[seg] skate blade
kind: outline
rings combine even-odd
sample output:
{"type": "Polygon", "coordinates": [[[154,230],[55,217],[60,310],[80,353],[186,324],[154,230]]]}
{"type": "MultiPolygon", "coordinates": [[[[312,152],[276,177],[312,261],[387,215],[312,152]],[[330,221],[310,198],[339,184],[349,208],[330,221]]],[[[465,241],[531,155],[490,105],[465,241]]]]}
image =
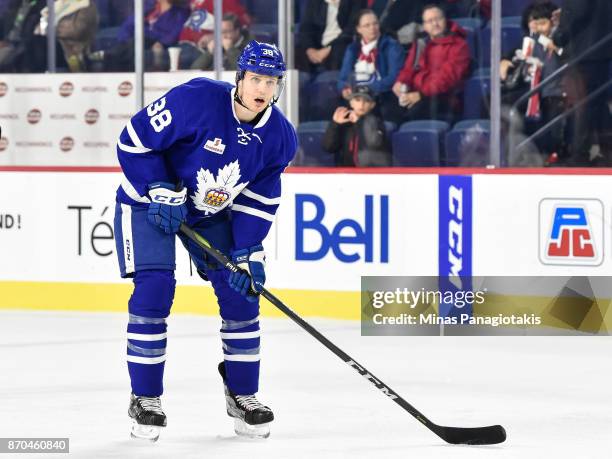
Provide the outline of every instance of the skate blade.
{"type": "Polygon", "coordinates": [[[159,438],[162,427],[156,426],[138,424],[136,421],[133,421],[131,432],[131,437],[140,440],[146,440],[152,442],[156,442],[159,438]]]}
{"type": "Polygon", "coordinates": [[[270,423],[268,423],[257,425],[252,425],[248,424],[242,420],[235,418],[234,421],[234,429],[236,434],[242,437],[252,438],[259,439],[264,439],[270,437],[270,423]]]}

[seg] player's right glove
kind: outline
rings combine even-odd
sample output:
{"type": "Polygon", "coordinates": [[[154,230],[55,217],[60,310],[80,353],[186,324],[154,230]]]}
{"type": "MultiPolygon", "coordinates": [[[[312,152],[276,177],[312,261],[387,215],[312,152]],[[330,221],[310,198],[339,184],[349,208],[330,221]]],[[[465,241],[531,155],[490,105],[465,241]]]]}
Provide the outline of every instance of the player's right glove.
{"type": "Polygon", "coordinates": [[[178,233],[181,222],[184,222],[187,215],[186,196],[187,191],[185,187],[180,191],[174,191],[174,185],[164,182],[157,182],[149,185],[149,195],[152,203],[149,205],[147,217],[149,222],[167,234],[178,233]]]}

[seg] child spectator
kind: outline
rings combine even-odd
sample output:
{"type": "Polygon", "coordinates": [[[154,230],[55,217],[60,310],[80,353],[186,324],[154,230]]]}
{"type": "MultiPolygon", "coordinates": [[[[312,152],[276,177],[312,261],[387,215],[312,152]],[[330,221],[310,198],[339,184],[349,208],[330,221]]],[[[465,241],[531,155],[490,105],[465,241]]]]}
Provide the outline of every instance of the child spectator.
{"type": "MultiPolygon", "coordinates": [[[[562,50],[556,47],[552,40],[553,26],[553,13],[557,10],[557,6],[550,2],[535,5],[531,11],[531,17],[536,23],[536,40],[533,51],[534,63],[532,73],[532,87],[536,86],[560,68],[562,64],[561,59],[562,50]]],[[[529,100],[526,114],[527,118],[538,121],[541,127],[565,111],[566,104],[564,90],[561,79],[557,79],[543,87],[540,93],[534,94],[529,100]]],[[[567,156],[565,145],[565,121],[555,124],[545,136],[536,140],[537,145],[548,155],[556,153],[558,158],[563,161],[567,156]]]]}
{"type": "Polygon", "coordinates": [[[360,85],[353,88],[349,97],[350,109],[341,105],[336,109],[322,141],[323,149],[335,155],[335,164],[339,167],[386,167],[392,164],[390,148],[383,119],[372,111],[376,105],[374,94],[368,86],[360,85]]]}

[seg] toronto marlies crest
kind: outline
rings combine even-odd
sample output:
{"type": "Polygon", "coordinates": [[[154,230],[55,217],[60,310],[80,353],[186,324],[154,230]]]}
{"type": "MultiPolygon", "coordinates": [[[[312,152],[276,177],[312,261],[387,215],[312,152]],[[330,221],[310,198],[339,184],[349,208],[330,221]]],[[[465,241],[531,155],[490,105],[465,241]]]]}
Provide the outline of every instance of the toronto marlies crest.
{"type": "Polygon", "coordinates": [[[239,162],[237,160],[219,169],[216,179],[209,170],[202,168],[197,172],[197,192],[191,197],[195,206],[198,210],[204,211],[206,215],[216,213],[228,205],[246,186],[250,182],[238,183],[241,176],[239,162]]]}

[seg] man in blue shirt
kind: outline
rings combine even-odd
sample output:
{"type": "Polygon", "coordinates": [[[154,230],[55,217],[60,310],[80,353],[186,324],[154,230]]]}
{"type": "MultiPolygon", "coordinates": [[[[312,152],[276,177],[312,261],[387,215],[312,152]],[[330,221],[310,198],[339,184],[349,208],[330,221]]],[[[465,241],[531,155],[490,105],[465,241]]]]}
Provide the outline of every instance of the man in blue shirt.
{"type": "Polygon", "coordinates": [[[275,105],[282,90],[286,67],[277,46],[251,41],[237,60],[236,86],[199,77],[176,87],[135,115],[121,133],[117,146],[118,158],[125,176],[117,192],[115,235],[122,277],[134,277],[134,290],[129,302],[127,358],[132,390],[129,414],[134,419],[132,436],[156,441],[167,420],[160,403],[166,346],[166,320],[174,297],[175,237],[182,222],[186,222],[251,275],[229,273],[183,235],[178,234],[202,277],[211,282],[218,300],[222,321],[221,334],[224,358],[218,369],[224,381],[228,414],[236,419],[236,433],[267,438],[273,412],[257,400],[260,355],[259,306],[257,292],[265,282],[265,258],[262,243],[270,228],[281,197],[281,175],[297,150],[297,137],[293,127],[275,105]]]}

